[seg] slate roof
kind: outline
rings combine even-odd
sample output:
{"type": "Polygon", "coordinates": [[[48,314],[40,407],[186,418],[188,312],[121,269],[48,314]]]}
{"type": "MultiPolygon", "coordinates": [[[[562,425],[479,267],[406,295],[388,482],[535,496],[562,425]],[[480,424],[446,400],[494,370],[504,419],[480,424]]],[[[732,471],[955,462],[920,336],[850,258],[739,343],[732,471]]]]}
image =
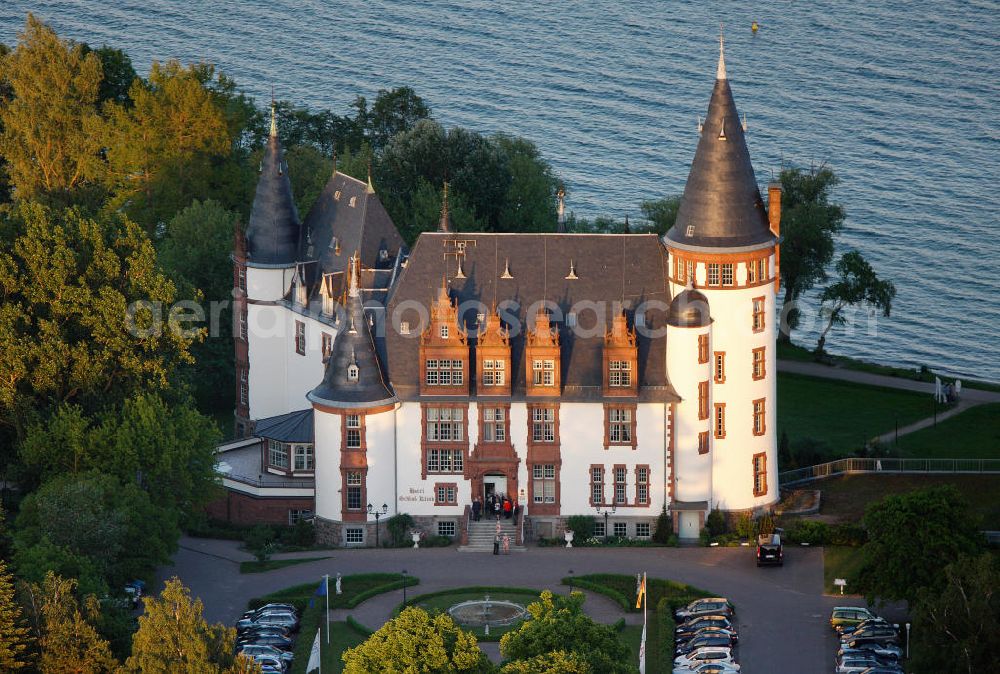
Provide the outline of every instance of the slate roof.
{"type": "MultiPolygon", "coordinates": [[[[408,337],[391,328],[385,331],[386,368],[398,397],[410,400],[419,398],[419,344],[420,318],[410,302],[428,309],[445,273],[449,280],[452,297],[458,300],[460,314],[474,346],[478,312],[488,312],[495,301],[511,334],[512,399],[525,397],[524,326],[534,327],[534,304],[545,298],[563,314],[552,318],[560,332],[563,402],[603,400],[603,349],[605,332],[610,329],[613,310],[624,300],[630,324],[634,322],[636,308],[647,303],[644,320],[651,330],[638,329],[638,363],[639,401],[666,401],[679,400],[666,378],[664,320],[670,299],[667,293],[666,252],[654,234],[510,234],[425,232],[420,236],[391,295],[386,313],[394,322],[407,321],[412,327],[408,337]],[[457,262],[453,253],[457,241],[465,242],[464,279],[456,278],[457,262]],[[574,307],[577,312],[579,330],[568,327],[564,317],[574,307]],[[606,311],[600,322],[589,307],[597,306],[606,311]],[[500,278],[507,264],[512,279],[500,278]],[[577,278],[568,280],[572,263],[577,278]]],[[[470,394],[476,395],[474,377],[470,394]]]]}
{"type": "Polygon", "coordinates": [[[712,322],[708,300],[704,294],[692,288],[687,288],[676,296],[671,302],[666,320],[669,325],[676,327],[703,327],[708,325],[712,322]]]}
{"type": "Polygon", "coordinates": [[[742,127],[721,56],[720,65],[701,134],[674,226],[664,236],[666,244],[679,248],[728,248],[751,249],[773,244],[775,239],[769,228],[767,213],[758,187],[742,127]]]}
{"type": "Polygon", "coordinates": [[[261,169],[246,233],[248,261],[249,266],[290,266],[297,260],[298,244],[300,237],[300,222],[294,200],[282,147],[276,133],[272,133],[267,140],[261,164],[261,169]]]}
{"type": "Polygon", "coordinates": [[[291,443],[312,443],[314,439],[313,410],[309,408],[280,415],[257,420],[255,424],[254,435],[262,438],[291,443]]]}

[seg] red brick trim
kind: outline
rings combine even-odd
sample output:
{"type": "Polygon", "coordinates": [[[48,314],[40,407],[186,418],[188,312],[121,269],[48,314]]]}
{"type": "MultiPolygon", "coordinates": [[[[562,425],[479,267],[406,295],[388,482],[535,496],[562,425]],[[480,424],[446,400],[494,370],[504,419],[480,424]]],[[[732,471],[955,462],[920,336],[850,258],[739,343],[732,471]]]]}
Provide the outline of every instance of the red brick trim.
{"type": "Polygon", "coordinates": [[[452,482],[450,483],[434,483],[434,506],[452,506],[457,505],[458,492],[457,483],[452,482]],[[439,498],[439,489],[443,489],[442,488],[446,490],[451,487],[454,491],[455,500],[450,502],[446,500],[442,502],[439,498]]]}
{"type": "Polygon", "coordinates": [[[752,430],[754,436],[763,436],[766,432],[766,398],[761,398],[753,401],[752,406],[752,430]],[[757,421],[758,415],[760,419],[759,432],[757,426],[757,421]],[[760,408],[759,413],[757,407],[758,403],[760,404],[760,408]]]}
{"type": "Polygon", "coordinates": [[[431,473],[432,475],[465,474],[469,460],[469,444],[468,423],[469,411],[467,403],[421,403],[420,407],[421,423],[421,479],[426,479],[428,474],[427,467],[427,458],[429,449],[456,450],[461,450],[463,457],[463,470],[450,473],[431,473]],[[463,410],[463,417],[462,421],[463,437],[462,441],[454,441],[440,442],[427,440],[427,415],[426,410],[429,408],[450,408],[463,410]]]}
{"type": "Polygon", "coordinates": [[[529,402],[526,406],[527,408],[527,432],[526,445],[530,447],[535,446],[547,447],[560,444],[560,407],[559,403],[533,403],[529,402]],[[533,413],[535,409],[553,409],[555,412],[554,416],[553,441],[535,441],[533,431],[533,413]]]}
{"type": "Polygon", "coordinates": [[[713,360],[712,364],[713,372],[713,381],[720,384],[725,383],[726,379],[725,374],[725,361],[726,351],[715,351],[713,354],[713,360]]]}
{"type": "Polygon", "coordinates": [[[635,480],[635,499],[633,505],[636,507],[649,507],[651,502],[651,473],[649,464],[637,464],[634,470],[635,480]],[[639,501],[639,485],[644,484],[646,488],[646,498],[645,502],[639,501]],[[640,483],[639,478],[639,473],[640,469],[645,469],[646,473],[646,482],[640,483]]]}
{"type": "Polygon", "coordinates": [[[764,332],[766,325],[766,296],[752,297],[752,305],[751,303],[752,313],[751,326],[754,333],[764,332]],[[760,302],[761,308],[759,312],[755,311],[754,308],[757,302],[760,302]],[[760,326],[757,328],[757,317],[760,316],[760,326]]]}
{"type": "Polygon", "coordinates": [[[617,507],[624,507],[629,505],[627,494],[627,465],[623,464],[614,464],[612,468],[612,499],[611,503],[617,507]],[[622,501],[618,501],[617,496],[617,489],[618,485],[624,485],[625,493],[625,497],[622,501]],[[619,470],[623,471],[624,481],[620,482],[617,479],[619,470]]]}
{"type": "Polygon", "coordinates": [[[726,437],[725,422],[725,413],[726,403],[715,403],[714,408],[712,421],[714,437],[718,439],[723,439],[726,437]]]}
{"type": "Polygon", "coordinates": [[[512,446],[512,442],[510,428],[510,402],[494,402],[487,400],[477,403],[478,427],[478,437],[476,445],[498,445],[504,447],[508,447],[512,446]],[[502,409],[504,414],[504,419],[503,423],[505,439],[503,441],[489,440],[485,440],[485,425],[486,427],[485,412],[486,409],[502,409]]]}
{"type": "Polygon", "coordinates": [[[755,497],[764,496],[768,494],[767,479],[767,460],[766,453],[761,453],[753,454],[752,461],[753,489],[753,493],[755,497]],[[758,484],[758,476],[760,479],[758,484]]]}
{"type": "Polygon", "coordinates": [[[709,362],[709,338],[708,334],[698,335],[698,364],[704,364],[709,362]]]}
{"type": "Polygon", "coordinates": [[[354,411],[345,411],[341,416],[341,448],[342,452],[363,452],[367,451],[366,436],[366,416],[363,410],[358,410],[354,411]],[[360,446],[352,448],[348,446],[347,438],[348,430],[347,421],[348,423],[348,416],[357,416],[359,420],[360,446]]]}
{"type": "Polygon", "coordinates": [[[561,468],[560,407],[559,403],[534,403],[528,402],[526,406],[527,410],[527,435],[526,439],[527,455],[526,459],[528,488],[525,504],[532,515],[558,515],[561,502],[561,468]],[[533,465],[552,464],[556,466],[555,485],[555,492],[556,502],[552,504],[535,504],[533,496],[533,465]],[[553,435],[555,439],[551,442],[535,441],[533,433],[533,414],[535,409],[554,409],[553,435]]]}
{"type": "Polygon", "coordinates": [[[367,502],[367,466],[351,466],[341,465],[342,489],[341,488],[342,513],[342,521],[347,522],[366,522],[368,517],[365,509],[367,502]],[[353,472],[360,473],[361,485],[361,489],[360,510],[348,510],[348,487],[347,480],[348,474],[353,472]]]}
{"type": "Polygon", "coordinates": [[[553,461],[549,460],[537,460],[533,462],[529,461],[526,466],[528,487],[525,506],[527,506],[531,515],[558,515],[561,502],[561,482],[560,477],[562,461],[558,459],[553,461]],[[534,503],[534,479],[533,472],[536,465],[542,466],[549,465],[554,465],[554,503],[534,503]]]}
{"type": "Polygon", "coordinates": [[[589,491],[588,496],[589,503],[593,507],[600,505],[607,505],[606,495],[607,493],[607,477],[604,465],[600,464],[591,464],[588,470],[589,491]],[[593,498],[595,482],[593,478],[594,474],[594,469],[599,469],[601,477],[601,502],[595,502],[593,498]]]}
{"type": "Polygon", "coordinates": [[[709,452],[709,431],[704,431],[699,433],[699,438],[698,451],[699,455],[703,455],[709,452]]]}
{"type": "Polygon", "coordinates": [[[604,450],[609,449],[612,445],[617,446],[630,446],[634,451],[637,447],[637,405],[634,403],[604,403],[604,450]],[[630,438],[628,441],[612,441],[611,436],[611,422],[610,418],[612,410],[630,411],[630,417],[629,427],[630,438]]]}
{"type": "Polygon", "coordinates": [[[698,384],[698,400],[699,420],[707,420],[709,417],[709,381],[705,381],[698,384]]]}
{"type": "Polygon", "coordinates": [[[752,348],[752,355],[751,366],[752,378],[755,380],[762,380],[766,378],[766,347],[752,348]],[[755,370],[755,364],[758,352],[760,355],[760,370],[759,377],[755,370]]]}

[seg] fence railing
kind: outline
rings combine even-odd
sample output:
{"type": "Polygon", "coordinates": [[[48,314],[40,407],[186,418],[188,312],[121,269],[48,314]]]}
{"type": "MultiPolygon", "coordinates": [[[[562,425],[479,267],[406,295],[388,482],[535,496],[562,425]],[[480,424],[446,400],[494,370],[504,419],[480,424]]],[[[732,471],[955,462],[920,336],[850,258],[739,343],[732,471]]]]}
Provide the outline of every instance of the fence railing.
{"type": "Polygon", "coordinates": [[[779,473],[779,482],[782,487],[852,473],[897,473],[952,474],[956,473],[973,474],[1000,474],[1000,459],[927,458],[847,458],[825,463],[779,473]]]}
{"type": "Polygon", "coordinates": [[[218,478],[226,480],[231,480],[243,484],[259,488],[300,489],[315,489],[315,479],[282,480],[266,479],[229,473],[219,473],[218,478]]]}

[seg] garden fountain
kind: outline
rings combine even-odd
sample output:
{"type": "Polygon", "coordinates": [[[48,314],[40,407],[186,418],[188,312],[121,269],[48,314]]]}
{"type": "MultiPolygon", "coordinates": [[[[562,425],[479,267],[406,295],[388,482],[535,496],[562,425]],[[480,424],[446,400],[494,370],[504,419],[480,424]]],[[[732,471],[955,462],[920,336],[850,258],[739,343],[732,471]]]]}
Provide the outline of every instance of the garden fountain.
{"type": "Polygon", "coordinates": [[[458,603],[448,609],[449,615],[459,624],[466,627],[483,627],[487,636],[491,626],[500,627],[512,625],[528,617],[528,612],[523,606],[509,601],[491,599],[488,592],[482,600],[471,600],[458,603]]]}

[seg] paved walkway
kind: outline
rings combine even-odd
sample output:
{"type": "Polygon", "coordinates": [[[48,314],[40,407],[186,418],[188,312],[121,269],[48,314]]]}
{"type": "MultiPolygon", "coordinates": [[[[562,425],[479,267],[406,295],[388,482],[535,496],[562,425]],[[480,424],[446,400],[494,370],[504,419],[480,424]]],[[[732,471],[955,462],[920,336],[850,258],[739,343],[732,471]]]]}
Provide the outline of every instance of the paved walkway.
{"type": "MultiPolygon", "coordinates": [[[[559,582],[573,570],[575,576],[599,572],[633,574],[646,570],[651,577],[676,579],[730,598],[737,605],[737,621],[741,636],[741,663],[752,672],[795,672],[803,674],[827,672],[835,654],[835,640],[827,622],[832,606],[863,603],[855,597],[823,597],[822,549],[814,548],[787,548],[784,568],[756,568],[748,548],[530,548],[524,553],[507,556],[458,552],[454,548],[432,549],[359,549],[328,551],[332,559],[309,562],[261,574],[240,575],[237,561],[244,557],[236,542],[183,538],[173,566],[160,569],[160,581],[176,574],[203,601],[208,620],[231,622],[241,614],[250,598],[300,583],[319,582],[323,573],[406,572],[420,579],[420,584],[407,592],[420,593],[444,588],[477,585],[503,585],[567,590],[559,582]]],[[[378,596],[349,612],[369,628],[381,625],[402,598],[401,591],[378,596]]],[[[586,603],[588,613],[604,623],[614,622],[621,614],[615,604],[603,596],[590,595],[586,603]]],[[[629,621],[639,619],[637,614],[628,614],[629,621]]]]}

